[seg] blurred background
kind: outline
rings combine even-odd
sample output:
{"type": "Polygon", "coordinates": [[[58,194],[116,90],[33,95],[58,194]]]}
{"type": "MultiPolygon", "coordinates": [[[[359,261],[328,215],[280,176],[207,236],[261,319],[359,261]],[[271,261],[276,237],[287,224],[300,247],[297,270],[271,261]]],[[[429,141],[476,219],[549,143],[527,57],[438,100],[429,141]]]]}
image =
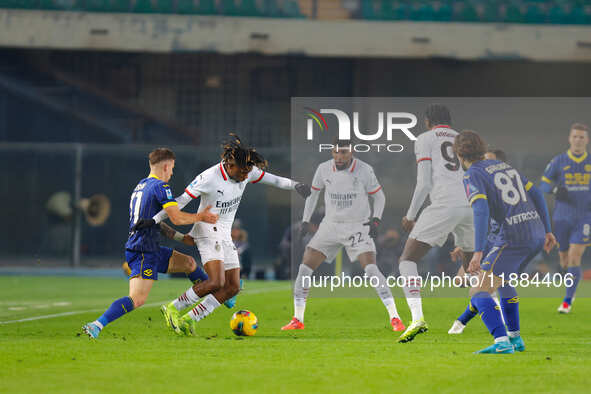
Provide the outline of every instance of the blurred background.
{"type": "MultiPolygon", "coordinates": [[[[138,181],[148,174],[146,155],[156,146],[169,145],[178,155],[172,187],[178,194],[199,173],[219,160],[220,142],[228,132],[235,132],[267,157],[273,173],[289,176],[292,172],[290,137],[290,106],[292,97],[437,97],[444,102],[446,97],[588,97],[591,84],[591,1],[575,0],[443,0],[439,1],[345,0],[0,0],[0,153],[3,224],[0,240],[0,274],[20,272],[83,272],[82,267],[111,273],[121,265],[127,232],[129,195],[138,181]],[[99,226],[95,219],[108,208],[109,214],[99,226]]],[[[234,238],[241,246],[245,276],[268,279],[289,277],[289,250],[295,242],[291,214],[291,194],[266,187],[250,186],[242,201],[234,238]]],[[[503,130],[472,124],[471,129],[486,129],[485,138],[496,147],[506,150],[512,163],[536,181],[551,158],[566,150],[570,122],[590,122],[588,101],[573,99],[573,112],[581,116],[560,124],[549,122],[555,115],[547,111],[531,111],[537,122],[503,130]],[[553,124],[551,128],[540,129],[539,123],[553,124]]],[[[405,238],[398,225],[412,197],[415,178],[412,147],[408,148],[377,174],[394,180],[379,245],[385,272],[397,271],[393,263],[405,238]]],[[[428,269],[439,270],[448,262],[447,249],[435,250],[428,269]]],[[[548,270],[557,270],[557,256],[544,260],[548,270]]]]}

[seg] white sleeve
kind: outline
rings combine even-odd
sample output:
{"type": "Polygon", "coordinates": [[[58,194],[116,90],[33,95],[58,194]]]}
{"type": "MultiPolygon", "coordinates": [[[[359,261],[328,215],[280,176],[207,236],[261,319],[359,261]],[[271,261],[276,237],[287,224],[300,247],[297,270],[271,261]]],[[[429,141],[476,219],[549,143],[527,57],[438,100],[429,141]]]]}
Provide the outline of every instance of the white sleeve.
{"type": "Polygon", "coordinates": [[[432,161],[428,138],[424,135],[420,135],[415,143],[414,147],[417,163],[424,161],[432,161]]]}
{"type": "Polygon", "coordinates": [[[376,193],[370,195],[373,197],[373,217],[377,217],[377,218],[381,219],[385,206],[386,199],[384,194],[380,187],[376,193]]]}
{"type": "Polygon", "coordinates": [[[418,213],[425,200],[432,188],[432,169],[431,160],[423,160],[418,162],[417,173],[417,182],[412,199],[411,204],[405,217],[410,220],[415,220],[418,213]]]}
{"type": "MultiPolygon", "coordinates": [[[[176,198],[175,200],[177,201],[179,209],[182,210],[192,199],[193,198],[190,195],[186,193],[186,192],[176,198]]],[[[153,217],[156,223],[159,223],[168,218],[168,216],[165,210],[163,209],[153,217]]]]}
{"type": "Polygon", "coordinates": [[[249,178],[251,183],[256,183],[260,182],[264,184],[271,185],[281,189],[288,190],[294,190],[296,182],[288,178],[277,176],[254,167],[249,174],[249,178]]]}
{"type": "Polygon", "coordinates": [[[318,191],[322,190],[325,186],[323,180],[321,166],[318,166],[318,167],[315,172],[311,186],[312,191],[313,190],[318,191]]]}
{"type": "Polygon", "coordinates": [[[320,190],[317,190],[313,188],[311,190],[311,195],[306,198],[303,215],[303,217],[302,221],[305,222],[309,222],[315,210],[320,194],[320,190]]]}
{"type": "Polygon", "coordinates": [[[381,186],[372,168],[370,166],[367,171],[367,175],[368,176],[364,177],[365,181],[365,186],[366,192],[370,195],[372,195],[380,190],[381,190],[381,186]]]}

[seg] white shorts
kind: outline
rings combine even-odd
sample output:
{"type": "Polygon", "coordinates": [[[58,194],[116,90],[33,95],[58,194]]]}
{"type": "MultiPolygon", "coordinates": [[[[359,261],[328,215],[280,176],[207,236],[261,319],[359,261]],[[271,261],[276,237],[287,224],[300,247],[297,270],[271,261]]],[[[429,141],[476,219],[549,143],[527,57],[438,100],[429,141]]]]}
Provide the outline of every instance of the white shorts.
{"type": "Polygon", "coordinates": [[[432,246],[443,246],[447,239],[450,232],[454,235],[455,245],[460,247],[464,251],[469,252],[474,251],[474,236],[473,213],[471,207],[456,207],[428,206],[422,213],[418,219],[409,237],[428,244],[432,246]]]}
{"type": "Polygon", "coordinates": [[[327,262],[332,262],[335,258],[341,248],[344,247],[351,261],[355,261],[360,254],[367,252],[376,252],[374,241],[369,235],[369,226],[365,226],[361,223],[340,223],[328,222],[323,220],[320,224],[318,230],[309,242],[307,246],[316,250],[324,254],[327,262]]]}
{"type": "Polygon", "coordinates": [[[195,243],[199,251],[203,265],[205,265],[208,261],[219,260],[223,261],[225,271],[233,269],[240,268],[239,257],[235,246],[232,241],[224,240],[208,237],[195,238],[195,243]]]}

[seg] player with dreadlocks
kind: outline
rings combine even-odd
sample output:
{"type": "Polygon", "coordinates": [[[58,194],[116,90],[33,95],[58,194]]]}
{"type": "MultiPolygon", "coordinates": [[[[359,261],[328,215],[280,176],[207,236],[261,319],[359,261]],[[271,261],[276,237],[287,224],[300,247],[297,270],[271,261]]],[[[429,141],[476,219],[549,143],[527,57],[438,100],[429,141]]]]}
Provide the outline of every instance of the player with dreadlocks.
{"type": "MultiPolygon", "coordinates": [[[[168,326],[179,334],[196,335],[196,323],[214,311],[218,306],[238,293],[240,288],[240,266],[237,252],[231,238],[231,227],[247,183],[260,183],[272,185],[281,189],[296,191],[305,198],[310,195],[310,186],[265,172],[268,162],[254,148],[246,146],[236,135],[230,133],[230,139],[223,144],[222,161],[199,174],[176,200],[181,210],[193,199],[201,197],[200,207],[212,206],[211,213],[220,215],[216,224],[195,225],[188,234],[198,248],[208,279],[195,284],[175,300],[161,308],[168,326]],[[182,318],[181,311],[193,306],[182,318]]],[[[152,218],[157,224],[167,217],[166,212],[162,211],[152,218]]]]}

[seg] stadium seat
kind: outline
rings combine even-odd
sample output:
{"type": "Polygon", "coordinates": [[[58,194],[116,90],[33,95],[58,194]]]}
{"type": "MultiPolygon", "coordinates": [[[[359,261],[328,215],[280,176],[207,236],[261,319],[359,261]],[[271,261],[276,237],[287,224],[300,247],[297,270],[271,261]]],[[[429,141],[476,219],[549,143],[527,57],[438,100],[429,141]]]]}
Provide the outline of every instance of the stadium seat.
{"type": "Polygon", "coordinates": [[[195,7],[195,5],[194,0],[177,0],[177,4],[176,13],[181,14],[194,14],[198,13],[195,7]]]}
{"type": "Polygon", "coordinates": [[[452,20],[453,12],[453,10],[451,6],[448,2],[444,2],[440,3],[438,8],[434,9],[434,14],[433,16],[434,20],[443,22],[450,21],[452,20]]]}
{"type": "Polygon", "coordinates": [[[224,15],[233,16],[239,16],[240,14],[238,6],[237,8],[236,0],[221,0],[219,4],[219,12],[224,15]]]}
{"type": "Polygon", "coordinates": [[[484,2],[482,6],[482,12],[479,19],[483,22],[501,22],[499,6],[496,2],[489,0],[484,2]]]}
{"type": "Polygon", "coordinates": [[[505,14],[503,18],[502,17],[502,22],[509,23],[519,23],[523,22],[522,14],[518,5],[514,3],[509,3],[511,4],[508,4],[505,10],[505,14]]]}
{"type": "Polygon", "coordinates": [[[278,5],[276,0],[263,0],[263,7],[262,12],[264,16],[269,17],[280,17],[281,15],[281,10],[278,5]]]}
{"type": "Polygon", "coordinates": [[[242,0],[240,3],[239,10],[239,14],[242,16],[259,16],[261,13],[257,6],[256,1],[257,0],[242,0]]]}
{"type": "Polygon", "coordinates": [[[429,2],[424,1],[419,4],[417,4],[411,7],[410,12],[409,18],[412,20],[421,21],[433,21],[435,18],[435,11],[433,7],[429,2]]]}
{"type": "Polygon", "coordinates": [[[37,6],[37,1],[35,0],[4,0],[0,1],[0,8],[15,9],[31,9],[40,8],[38,7],[37,6]]]}
{"type": "Polygon", "coordinates": [[[563,7],[558,4],[554,4],[548,11],[547,17],[547,21],[550,23],[556,24],[569,23],[568,19],[568,15],[563,7]]]}
{"type": "Polygon", "coordinates": [[[539,4],[527,4],[523,17],[523,22],[528,23],[537,24],[545,22],[545,16],[543,11],[539,4]]]}
{"type": "Polygon", "coordinates": [[[375,1],[371,0],[367,1],[362,1],[361,4],[361,15],[363,19],[367,19],[372,20],[377,19],[377,14],[375,6],[375,1]]]}
{"type": "Polygon", "coordinates": [[[475,7],[471,2],[465,1],[459,3],[459,7],[453,17],[453,20],[457,21],[466,22],[475,22],[479,21],[479,17],[475,7]]]}
{"type": "MultiPolygon", "coordinates": [[[[51,10],[68,9],[70,7],[66,7],[59,4],[54,0],[40,0],[39,3],[39,7],[40,9],[51,10]]],[[[24,3],[26,1],[22,0],[20,0],[24,3]]],[[[35,8],[37,7],[33,7],[31,8],[35,8]]],[[[14,0],[17,1],[19,0],[14,0]]]]}
{"type": "Polygon", "coordinates": [[[410,16],[411,9],[410,8],[410,3],[403,1],[394,2],[390,0],[383,0],[381,4],[380,15],[380,19],[399,20],[408,20],[410,16]]]}
{"type": "Polygon", "coordinates": [[[216,14],[215,1],[216,0],[199,0],[197,8],[192,8],[194,9],[196,13],[200,14],[209,15],[216,14]]]}
{"type": "Polygon", "coordinates": [[[285,17],[292,18],[299,18],[306,17],[300,11],[299,4],[297,0],[286,0],[283,4],[283,14],[285,17]]]}
{"type": "Polygon", "coordinates": [[[151,0],[136,0],[136,1],[132,9],[132,12],[141,13],[155,13],[156,11],[155,6],[154,8],[151,0]]]}

